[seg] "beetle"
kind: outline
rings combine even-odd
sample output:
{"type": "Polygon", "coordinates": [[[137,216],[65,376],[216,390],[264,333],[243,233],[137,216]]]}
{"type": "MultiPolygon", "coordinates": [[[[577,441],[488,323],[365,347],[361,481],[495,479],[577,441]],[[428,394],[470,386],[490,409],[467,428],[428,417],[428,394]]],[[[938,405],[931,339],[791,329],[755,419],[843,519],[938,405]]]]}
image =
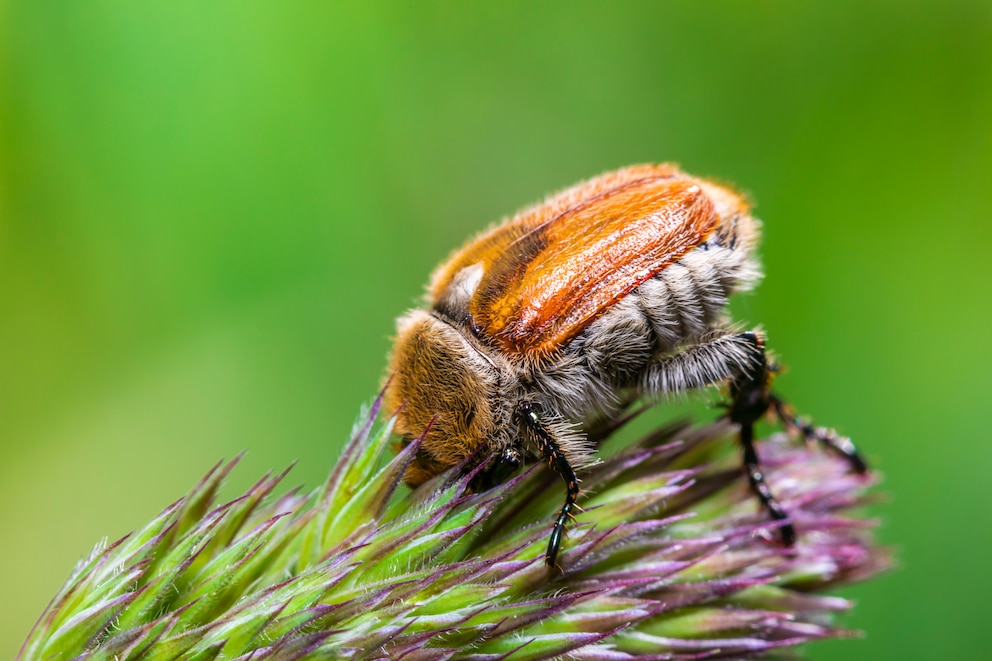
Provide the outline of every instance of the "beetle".
{"type": "Polygon", "coordinates": [[[859,473],[868,469],[850,440],[800,419],[770,388],[775,369],[769,362],[761,332],[736,328],[725,310],[730,294],[751,289],[762,275],[755,253],[760,227],[744,197],[727,186],[686,174],[673,164],[647,164],[611,171],[555,194],[474,238],[435,269],[428,286],[426,309],[413,309],[399,318],[385,386],[385,404],[404,446],[420,438],[420,445],[403,479],[413,487],[480,454],[489,459],[477,482],[484,488],[503,481],[525,462],[543,459],[565,484],[565,500],[554,523],[544,560],[555,567],[568,520],[578,507],[580,471],[596,462],[595,449],[580,427],[591,416],[616,416],[632,400],[725,385],[730,398],[726,416],[736,426],[750,488],[776,523],[784,545],[794,544],[795,528],[766,482],[755,446],[754,424],[768,413],[778,418],[788,430],[840,452],[859,473]]]}

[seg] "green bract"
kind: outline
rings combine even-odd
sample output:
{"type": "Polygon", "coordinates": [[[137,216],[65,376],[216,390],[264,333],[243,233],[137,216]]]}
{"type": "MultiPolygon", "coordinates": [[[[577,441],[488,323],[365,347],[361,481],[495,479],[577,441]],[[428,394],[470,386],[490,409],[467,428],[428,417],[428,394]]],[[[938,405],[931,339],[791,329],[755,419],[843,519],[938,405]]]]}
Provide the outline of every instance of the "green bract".
{"type": "Polygon", "coordinates": [[[866,479],[849,473],[844,461],[778,438],[762,444],[762,457],[777,494],[795,520],[800,540],[794,549],[781,548],[739,469],[728,427],[672,427],[655,433],[584,473],[584,511],[570,527],[558,572],[546,568],[543,557],[552,520],[560,504],[561,488],[549,471],[538,465],[492,491],[472,493],[469,475],[446,473],[411,493],[397,487],[417,444],[386,461],[391,424],[374,425],[378,403],[363,417],[324,487],[312,495],[272,495],[285,474],[265,476],[241,498],[216,506],[217,490],[237,460],[216,468],[187,495],[138,532],[94,552],[76,568],[23,645],[19,659],[141,659],[545,659],[567,654],[578,659],[750,657],[812,640],[846,634],[830,624],[834,614],[850,607],[848,600],[818,594],[833,587],[871,576],[887,565],[888,554],[872,545],[871,522],[851,514],[865,498],[866,479]]]}

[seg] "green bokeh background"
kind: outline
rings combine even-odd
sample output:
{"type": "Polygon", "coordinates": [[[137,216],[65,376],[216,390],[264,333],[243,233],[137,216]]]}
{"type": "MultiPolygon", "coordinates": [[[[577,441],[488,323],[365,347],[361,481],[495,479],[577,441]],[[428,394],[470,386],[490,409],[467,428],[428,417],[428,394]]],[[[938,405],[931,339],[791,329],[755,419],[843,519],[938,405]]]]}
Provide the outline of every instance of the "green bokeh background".
{"type": "Polygon", "coordinates": [[[9,658],[75,561],[100,538],[122,536],[182,494],[218,459],[249,450],[229,493],[296,459],[295,481],[313,486],[323,478],[358,409],[377,389],[394,317],[417,298],[432,266],[475,230],[552,190],[621,164],[672,159],[692,172],[735,182],[751,194],[765,223],[765,283],[735,308],[750,323],[761,323],[790,369],[780,386],[804,411],[853,435],[884,474],[891,502],[880,509],[883,540],[900,548],[901,570],[845,593],[860,602],[845,624],[869,632],[864,640],[823,643],[809,650],[818,659],[970,659],[987,655],[992,536],[992,445],[988,441],[992,259],[992,4],[951,2],[434,4],[242,3],[0,3],[0,658],[9,658]]]}

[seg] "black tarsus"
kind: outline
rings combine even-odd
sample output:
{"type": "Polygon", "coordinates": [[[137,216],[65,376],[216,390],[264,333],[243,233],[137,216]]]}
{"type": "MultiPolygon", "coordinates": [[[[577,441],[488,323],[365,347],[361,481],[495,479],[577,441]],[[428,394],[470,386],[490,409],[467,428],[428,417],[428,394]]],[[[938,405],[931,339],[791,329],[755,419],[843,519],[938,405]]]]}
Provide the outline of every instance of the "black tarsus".
{"type": "Polygon", "coordinates": [[[566,498],[552,531],[546,554],[545,561],[548,566],[561,568],[556,563],[568,519],[573,516],[572,511],[578,509],[577,500],[579,495],[578,480],[574,470],[568,461],[560,446],[542,422],[534,406],[525,402],[517,410],[518,420],[534,435],[543,456],[548,462],[551,469],[562,478],[566,486],[566,498]]]}
{"type": "Polygon", "coordinates": [[[795,543],[796,534],[794,527],[785,511],[775,498],[764,477],[754,445],[753,431],[753,424],[741,424],[740,431],[740,440],[743,450],[743,460],[751,488],[774,521],[784,521],[779,530],[783,545],[790,547],[795,543]]]}
{"type": "Polygon", "coordinates": [[[763,339],[755,332],[746,332],[741,335],[754,345],[755,353],[758,357],[757,364],[747,373],[743,373],[730,382],[731,403],[728,415],[731,421],[739,426],[744,465],[751,488],[774,521],[784,521],[779,530],[784,545],[793,546],[796,536],[795,530],[787,514],[775,498],[765,480],[754,444],[754,424],[770,410],[789,430],[800,434],[809,442],[815,440],[846,458],[857,473],[867,473],[868,466],[849,439],[839,436],[832,430],[824,428],[815,428],[809,423],[797,417],[786,403],[770,390],[771,378],[776,369],[768,363],[763,339]]]}
{"type": "Polygon", "coordinates": [[[813,427],[809,421],[796,415],[790,406],[774,394],[770,394],[770,405],[776,416],[789,430],[799,434],[808,442],[816,442],[820,444],[846,459],[854,471],[860,474],[866,474],[869,469],[867,463],[860,454],[855,445],[848,437],[840,436],[833,429],[821,427],[813,427]]]}

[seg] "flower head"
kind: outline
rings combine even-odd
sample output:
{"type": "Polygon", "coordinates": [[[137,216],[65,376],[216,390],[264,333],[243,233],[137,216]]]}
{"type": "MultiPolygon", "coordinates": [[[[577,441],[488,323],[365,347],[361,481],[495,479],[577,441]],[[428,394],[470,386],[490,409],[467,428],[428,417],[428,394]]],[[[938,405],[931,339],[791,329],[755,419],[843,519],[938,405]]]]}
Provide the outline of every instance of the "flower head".
{"type": "Polygon", "coordinates": [[[214,468],[198,486],[137,533],[97,549],[75,569],[23,645],[19,658],[138,659],[277,659],[342,658],[445,659],[644,659],[749,658],[814,640],[848,634],[832,624],[835,615],[851,607],[850,601],[822,594],[833,587],[870,577],[888,565],[888,553],[872,544],[873,521],[857,516],[870,481],[849,472],[844,461],[776,436],[761,445],[762,458],[777,494],[794,521],[800,538],[793,549],[783,548],[748,487],[735,455],[731,430],[723,425],[667,427],[583,473],[584,511],[570,527],[557,572],[544,565],[544,549],[560,497],[553,474],[537,465],[491,491],[473,493],[470,473],[451,471],[407,494],[397,488],[417,448],[414,443],[386,461],[391,424],[374,425],[378,402],[361,419],[325,485],[313,494],[273,495],[284,474],[264,476],[242,497],[217,506],[217,490],[238,460],[214,468]]]}

